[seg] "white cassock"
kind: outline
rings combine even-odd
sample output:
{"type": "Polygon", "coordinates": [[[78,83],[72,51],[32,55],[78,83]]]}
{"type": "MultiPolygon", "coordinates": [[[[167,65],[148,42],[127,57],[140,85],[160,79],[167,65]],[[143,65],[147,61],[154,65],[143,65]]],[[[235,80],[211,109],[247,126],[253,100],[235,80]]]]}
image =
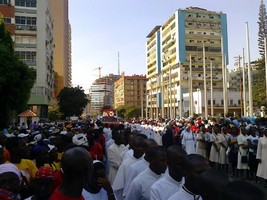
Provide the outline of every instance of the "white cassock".
{"type": "Polygon", "coordinates": [[[117,174],[115,178],[112,186],[115,196],[116,196],[116,200],[122,200],[123,198],[123,192],[126,180],[128,177],[129,172],[131,165],[142,159],[142,157],[141,157],[138,159],[133,156],[131,156],[124,161],[122,163],[118,170],[117,174]]]}
{"type": "Polygon", "coordinates": [[[125,151],[121,154],[121,157],[123,158],[123,162],[124,161],[130,157],[133,156],[133,151],[131,148],[130,150],[127,144],[126,148],[127,147],[125,151]]]}
{"type": "Polygon", "coordinates": [[[184,130],[182,133],[183,137],[182,138],[182,144],[185,148],[185,150],[187,153],[188,154],[195,154],[196,152],[196,141],[194,133],[191,131],[187,132],[189,131],[184,130]]]}
{"type": "Polygon", "coordinates": [[[265,136],[264,136],[260,138],[258,142],[257,153],[257,154],[256,158],[261,160],[261,163],[259,163],[257,171],[257,176],[263,178],[263,179],[267,179],[267,137],[265,136]]]}
{"type": "Polygon", "coordinates": [[[112,130],[110,128],[106,128],[106,126],[103,130],[105,138],[105,140],[106,142],[112,138],[112,130]]]}
{"type": "Polygon", "coordinates": [[[89,192],[84,189],[83,188],[82,195],[83,196],[85,200],[93,200],[91,199],[98,200],[108,200],[108,196],[107,191],[102,188],[101,189],[98,193],[95,193],[97,194],[91,193],[89,192]]]}
{"type": "MultiPolygon", "coordinates": [[[[248,163],[242,163],[241,161],[241,157],[243,156],[247,156],[248,158],[248,153],[249,149],[247,148],[245,148],[245,149],[240,146],[239,147],[238,156],[237,169],[248,169],[248,163]]],[[[241,134],[239,135],[238,135],[237,139],[238,145],[244,144],[242,145],[248,145],[247,137],[249,136],[241,134]]]]}
{"type": "Polygon", "coordinates": [[[150,200],[150,189],[153,184],[162,176],[155,173],[148,167],[145,171],[141,172],[132,182],[126,194],[125,200],[150,200]]]}
{"type": "Polygon", "coordinates": [[[123,194],[123,196],[126,196],[126,194],[129,188],[131,183],[134,179],[136,177],[142,172],[146,169],[148,168],[149,164],[148,160],[147,162],[143,157],[140,161],[138,161],[132,165],[130,166],[127,179],[126,180],[124,189],[123,194]]]}
{"type": "Polygon", "coordinates": [[[165,200],[175,193],[178,192],[184,183],[184,178],[179,182],[178,182],[172,178],[169,174],[170,173],[165,173],[164,177],[159,180],[152,185],[150,191],[150,200],[165,200]]]}
{"type": "Polygon", "coordinates": [[[109,179],[111,185],[112,185],[118,170],[122,162],[122,160],[121,153],[125,150],[125,146],[124,144],[118,145],[114,143],[114,144],[111,145],[107,150],[109,164],[110,166],[108,179],[109,179]]]}
{"type": "Polygon", "coordinates": [[[199,195],[193,194],[193,193],[189,191],[183,186],[180,190],[169,198],[167,199],[170,200],[202,200],[201,196],[199,195]]]}

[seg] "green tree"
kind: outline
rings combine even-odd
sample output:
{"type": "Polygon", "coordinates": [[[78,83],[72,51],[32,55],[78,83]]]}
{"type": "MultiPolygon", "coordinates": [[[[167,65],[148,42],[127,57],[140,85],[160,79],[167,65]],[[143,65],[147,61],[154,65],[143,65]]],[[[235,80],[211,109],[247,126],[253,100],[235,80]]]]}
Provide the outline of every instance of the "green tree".
{"type": "Polygon", "coordinates": [[[50,121],[57,121],[61,119],[62,118],[62,114],[59,110],[59,107],[57,106],[52,106],[54,107],[49,107],[48,113],[48,117],[50,121]]]}
{"type": "Polygon", "coordinates": [[[80,116],[83,112],[84,109],[88,102],[88,100],[84,91],[81,87],[77,86],[79,87],[69,87],[71,88],[65,87],[62,89],[57,97],[58,104],[60,112],[63,114],[63,117],[78,116],[80,116]]]}
{"type": "Polygon", "coordinates": [[[258,23],[259,27],[258,36],[258,42],[259,52],[262,57],[264,57],[265,52],[264,49],[264,38],[266,38],[267,36],[267,19],[266,8],[264,3],[263,0],[261,0],[260,6],[259,9],[259,19],[258,23]]]}
{"type": "Polygon", "coordinates": [[[0,97],[1,95],[0,102],[1,107],[0,112],[0,128],[6,127],[9,121],[9,117],[11,113],[18,113],[22,111],[27,108],[27,103],[30,97],[30,91],[34,84],[36,76],[35,70],[31,68],[24,63],[15,55],[13,45],[13,41],[10,33],[5,30],[5,26],[2,20],[0,18],[0,97]]]}
{"type": "Polygon", "coordinates": [[[260,59],[256,61],[256,73],[253,74],[253,85],[252,90],[253,102],[253,106],[256,108],[260,108],[260,106],[265,105],[266,107],[266,97],[265,76],[265,63],[264,59],[260,59]]]}
{"type": "Polygon", "coordinates": [[[141,111],[140,107],[133,105],[124,105],[126,106],[121,106],[116,109],[118,113],[118,116],[124,118],[132,118],[136,117],[137,118],[141,116],[141,111]]]}

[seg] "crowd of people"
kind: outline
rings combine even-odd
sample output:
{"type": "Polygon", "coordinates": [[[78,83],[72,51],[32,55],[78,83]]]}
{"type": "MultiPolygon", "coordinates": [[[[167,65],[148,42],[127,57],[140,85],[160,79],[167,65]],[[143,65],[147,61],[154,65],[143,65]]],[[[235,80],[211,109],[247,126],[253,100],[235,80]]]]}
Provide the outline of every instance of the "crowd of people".
{"type": "Polygon", "coordinates": [[[103,124],[100,120],[70,122],[44,123],[21,124],[20,128],[14,124],[0,133],[0,199],[24,199],[31,200],[62,199],[77,200],[82,199],[115,200],[172,200],[176,199],[183,200],[265,200],[267,195],[256,183],[263,183],[267,188],[267,121],[264,117],[259,119],[249,118],[212,118],[207,120],[200,118],[194,118],[167,120],[128,120],[116,126],[107,123],[103,124]]]}

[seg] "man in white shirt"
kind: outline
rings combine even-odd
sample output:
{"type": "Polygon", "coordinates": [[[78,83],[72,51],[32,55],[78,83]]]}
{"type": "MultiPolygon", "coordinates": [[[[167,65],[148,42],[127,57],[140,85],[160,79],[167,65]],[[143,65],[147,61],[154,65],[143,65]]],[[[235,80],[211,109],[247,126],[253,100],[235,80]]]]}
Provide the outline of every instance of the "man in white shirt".
{"type": "Polygon", "coordinates": [[[196,154],[191,154],[187,156],[183,165],[183,169],[185,178],[185,182],[181,189],[176,193],[169,198],[168,200],[178,200],[176,199],[183,200],[202,200],[202,198],[200,195],[201,191],[200,190],[200,177],[201,173],[210,168],[209,163],[203,156],[196,154]]]}
{"type": "Polygon", "coordinates": [[[113,182],[117,173],[117,171],[120,166],[122,162],[122,160],[121,153],[125,150],[124,139],[123,133],[113,131],[113,133],[112,131],[114,141],[115,141],[107,150],[109,165],[110,165],[109,174],[108,178],[111,184],[113,184],[113,182]]]}
{"type": "Polygon", "coordinates": [[[131,165],[140,160],[141,160],[144,153],[144,146],[145,136],[140,134],[140,135],[135,136],[132,147],[133,149],[133,156],[131,156],[124,161],[122,163],[118,170],[118,171],[112,186],[117,200],[121,200],[123,195],[123,191],[125,184],[129,171],[131,165]]]}
{"type": "Polygon", "coordinates": [[[145,156],[139,161],[138,161],[132,165],[131,166],[129,170],[127,179],[126,180],[124,189],[123,196],[126,196],[126,194],[129,188],[131,183],[134,179],[136,177],[147,168],[148,168],[149,164],[150,159],[151,160],[149,152],[151,148],[158,146],[157,142],[155,140],[151,139],[147,139],[146,141],[145,139],[144,151],[145,149],[145,156]]]}
{"type": "Polygon", "coordinates": [[[165,172],[167,165],[166,151],[163,147],[159,146],[157,147],[153,147],[150,152],[151,154],[151,159],[149,163],[149,167],[144,171],[139,174],[132,182],[130,185],[129,189],[126,194],[125,200],[149,200],[150,198],[150,191],[151,185],[155,183],[161,176],[161,174],[165,172]]]}
{"type": "Polygon", "coordinates": [[[167,150],[167,151],[168,173],[165,173],[165,176],[156,182],[151,186],[150,193],[150,199],[153,200],[165,200],[175,193],[178,192],[184,183],[183,173],[182,169],[182,165],[184,161],[187,154],[184,149],[176,145],[171,145],[167,150]]]}

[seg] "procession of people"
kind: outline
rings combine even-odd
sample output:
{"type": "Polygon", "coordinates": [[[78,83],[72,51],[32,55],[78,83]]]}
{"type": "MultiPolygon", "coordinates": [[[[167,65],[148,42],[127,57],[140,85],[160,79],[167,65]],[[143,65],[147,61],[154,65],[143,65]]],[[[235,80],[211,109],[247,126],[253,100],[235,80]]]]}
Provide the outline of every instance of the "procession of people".
{"type": "Polygon", "coordinates": [[[248,199],[266,200],[265,193],[260,187],[267,187],[267,118],[213,118],[206,119],[199,117],[194,117],[178,119],[128,119],[116,126],[96,120],[86,121],[42,123],[35,122],[28,126],[22,123],[20,127],[13,124],[2,131],[0,135],[0,199],[26,199],[30,200],[41,199],[59,199],[140,200],[165,200],[170,199],[193,200],[222,200],[227,199],[244,200],[248,199]]]}

